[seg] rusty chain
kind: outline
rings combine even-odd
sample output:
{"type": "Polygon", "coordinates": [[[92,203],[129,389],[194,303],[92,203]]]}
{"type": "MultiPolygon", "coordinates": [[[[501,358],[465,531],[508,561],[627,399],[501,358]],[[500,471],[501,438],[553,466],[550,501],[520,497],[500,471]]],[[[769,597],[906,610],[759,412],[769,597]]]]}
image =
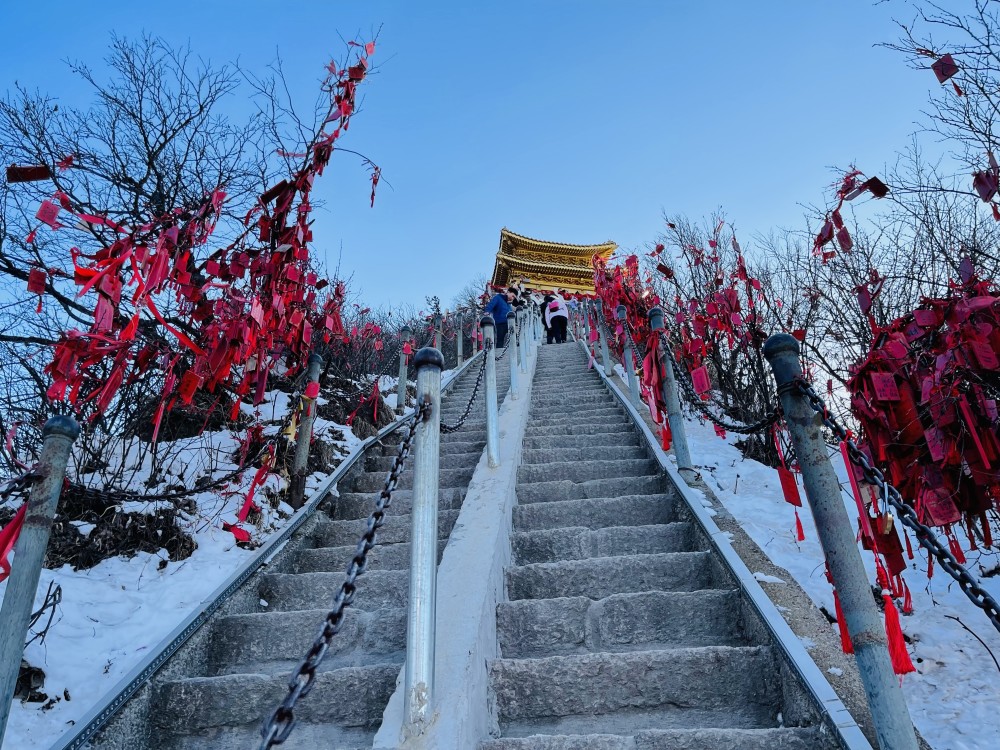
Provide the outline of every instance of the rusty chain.
{"type": "Polygon", "coordinates": [[[470,415],[484,376],[489,351],[491,351],[491,346],[487,345],[472,394],[463,414],[454,425],[450,425],[440,422],[440,430],[443,434],[447,434],[457,432],[464,424],[470,415]]]}
{"type": "Polygon", "coordinates": [[[687,398],[700,414],[721,429],[738,434],[748,435],[759,433],[777,423],[780,418],[780,410],[775,400],[775,405],[761,418],[751,424],[739,424],[722,419],[712,412],[695,389],[689,373],[675,361],[665,335],[661,333],[661,340],[665,348],[666,354],[665,358],[673,369],[676,381],[680,384],[687,398]]]}
{"type": "Polygon", "coordinates": [[[259,750],[265,750],[285,742],[295,726],[294,712],[298,700],[308,695],[316,680],[317,670],[329,648],[333,637],[340,631],[344,621],[345,609],[353,603],[357,590],[356,579],[366,571],[368,553],[377,545],[377,531],[384,525],[386,512],[389,506],[418,426],[429,419],[432,406],[429,400],[425,400],[413,416],[375,505],[375,510],[368,516],[366,529],[359,539],[353,556],[345,572],[345,579],[334,598],[332,607],[326,616],[321,629],[303,660],[289,681],[287,694],[280,704],[262,726],[259,750]]]}
{"type": "Polygon", "coordinates": [[[31,486],[38,480],[43,477],[34,469],[29,469],[19,476],[0,481],[0,502],[6,502],[10,496],[22,493],[30,490],[31,486]]]}
{"type": "Polygon", "coordinates": [[[812,409],[820,414],[824,425],[832,431],[837,438],[846,444],[851,462],[862,470],[866,482],[877,487],[884,503],[893,507],[902,524],[914,532],[919,543],[934,556],[943,570],[956,581],[964,594],[978,607],[983,610],[996,629],[1000,632],[1000,604],[984,589],[980,583],[955,557],[947,546],[942,543],[932,529],[920,521],[914,508],[906,503],[897,489],[887,480],[880,469],[872,465],[865,453],[860,450],[848,431],[831,416],[823,400],[810,385],[801,378],[786,386],[796,390],[807,399],[812,409]]]}

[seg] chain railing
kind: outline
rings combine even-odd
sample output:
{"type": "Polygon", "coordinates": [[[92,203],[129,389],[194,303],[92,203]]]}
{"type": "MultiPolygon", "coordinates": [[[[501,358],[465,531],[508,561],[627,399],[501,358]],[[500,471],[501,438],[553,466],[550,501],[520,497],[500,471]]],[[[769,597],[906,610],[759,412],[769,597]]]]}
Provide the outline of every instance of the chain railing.
{"type": "Polygon", "coordinates": [[[463,414],[453,425],[449,425],[443,422],[439,425],[442,433],[447,434],[456,432],[462,428],[470,415],[485,375],[486,367],[486,360],[492,350],[491,347],[484,350],[484,354],[473,390],[463,414]]]}
{"type": "Polygon", "coordinates": [[[792,387],[807,399],[813,410],[820,414],[824,425],[840,440],[846,445],[851,463],[860,468],[867,483],[877,487],[884,502],[893,507],[902,524],[914,532],[918,541],[938,562],[942,569],[958,583],[962,591],[974,605],[983,610],[995,628],[1000,632],[1000,604],[985,590],[977,579],[954,556],[947,545],[943,544],[931,528],[920,521],[914,508],[905,502],[897,489],[887,480],[880,469],[872,465],[865,453],[859,449],[851,435],[829,412],[823,400],[805,380],[800,379],[793,382],[792,387]]]}
{"type": "Polygon", "coordinates": [[[432,406],[429,401],[424,401],[412,418],[373,510],[367,520],[366,528],[356,545],[355,552],[345,573],[345,579],[335,596],[332,607],[323,621],[323,626],[297,669],[289,681],[287,694],[278,707],[264,723],[261,730],[262,740],[259,746],[260,750],[267,750],[286,741],[295,726],[295,710],[298,699],[306,697],[313,687],[318,669],[329,648],[333,638],[342,628],[346,609],[353,603],[357,590],[356,579],[366,571],[368,554],[377,544],[376,532],[385,524],[386,510],[390,507],[393,492],[396,488],[418,426],[429,418],[432,406]]]}
{"type": "MultiPolygon", "coordinates": [[[[696,409],[699,413],[719,428],[736,434],[747,435],[758,434],[776,424],[780,419],[780,410],[778,406],[776,397],[769,399],[773,405],[768,410],[764,416],[754,422],[747,424],[741,424],[727,420],[713,413],[707,404],[697,392],[691,379],[690,374],[685,367],[680,366],[671,355],[667,358],[684,393],[692,407],[696,409]]],[[[661,340],[666,344],[666,337],[662,336],[661,340]]]]}

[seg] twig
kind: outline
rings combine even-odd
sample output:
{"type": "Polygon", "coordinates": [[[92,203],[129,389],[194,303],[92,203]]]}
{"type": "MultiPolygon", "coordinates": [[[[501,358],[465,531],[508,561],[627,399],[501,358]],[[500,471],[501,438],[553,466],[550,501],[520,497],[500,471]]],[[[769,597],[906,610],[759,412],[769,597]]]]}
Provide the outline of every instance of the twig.
{"type": "Polygon", "coordinates": [[[962,622],[959,617],[951,615],[945,615],[946,618],[951,619],[957,622],[968,632],[980,642],[990,655],[999,672],[1000,670],[1000,664],[990,648],[987,645],[978,635],[962,622]]]}

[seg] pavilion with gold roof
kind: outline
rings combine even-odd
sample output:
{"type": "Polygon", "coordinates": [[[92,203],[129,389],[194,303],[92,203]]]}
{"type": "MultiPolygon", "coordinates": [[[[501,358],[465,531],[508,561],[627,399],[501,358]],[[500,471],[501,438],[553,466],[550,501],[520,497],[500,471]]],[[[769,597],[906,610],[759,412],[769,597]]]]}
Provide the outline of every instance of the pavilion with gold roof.
{"type": "Polygon", "coordinates": [[[577,245],[544,241],[519,235],[503,227],[491,282],[496,287],[519,285],[536,290],[564,290],[572,294],[594,294],[592,256],[598,255],[607,260],[618,246],[610,241],[595,245],[577,245]]]}

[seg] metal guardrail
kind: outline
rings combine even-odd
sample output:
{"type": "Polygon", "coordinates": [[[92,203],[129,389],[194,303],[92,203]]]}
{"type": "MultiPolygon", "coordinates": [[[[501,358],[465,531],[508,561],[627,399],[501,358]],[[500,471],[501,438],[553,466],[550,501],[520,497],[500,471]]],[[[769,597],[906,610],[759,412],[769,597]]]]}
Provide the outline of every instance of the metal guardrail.
{"type": "MultiPolygon", "coordinates": [[[[179,624],[138,664],[123,677],[107,696],[81,718],[73,729],[50,746],[50,750],[83,750],[96,734],[211,617],[215,612],[261,568],[272,560],[292,536],[311,516],[330,491],[375,443],[409,423],[410,415],[406,414],[385,427],[363,443],[359,450],[339,465],[320,485],[286,526],[269,539],[243,567],[235,571],[194,611],[179,624]]],[[[465,361],[441,389],[444,394],[454,385],[482,352],[465,361]]]]}
{"type": "MultiPolygon", "coordinates": [[[[774,638],[775,644],[820,710],[827,728],[836,736],[844,750],[872,750],[872,746],[830,684],[730,543],[727,535],[721,530],[674,468],[670,464],[658,441],[629,397],[599,368],[594,368],[611,393],[622,406],[646,441],[662,469],[669,477],[694,518],[737,581],[748,601],[774,638]]],[[[591,356],[584,342],[579,342],[587,355],[591,356]]]]}

